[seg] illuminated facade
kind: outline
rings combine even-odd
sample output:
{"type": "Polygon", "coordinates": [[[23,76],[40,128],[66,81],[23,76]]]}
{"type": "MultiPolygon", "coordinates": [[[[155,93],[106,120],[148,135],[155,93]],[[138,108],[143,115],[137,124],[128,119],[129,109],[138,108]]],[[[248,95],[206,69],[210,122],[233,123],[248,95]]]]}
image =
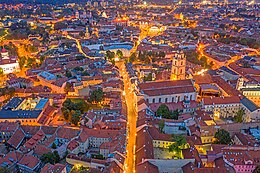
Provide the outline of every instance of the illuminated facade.
{"type": "Polygon", "coordinates": [[[3,73],[6,74],[17,72],[21,71],[20,70],[19,64],[16,58],[11,58],[8,53],[6,49],[3,48],[1,52],[0,64],[0,68],[4,69],[3,70],[3,73]]]}
{"type": "Polygon", "coordinates": [[[173,55],[172,60],[171,76],[170,79],[173,80],[184,80],[185,78],[186,61],[186,58],[183,52],[181,51],[180,53],[179,51],[173,55]]]}
{"type": "Polygon", "coordinates": [[[258,106],[260,106],[260,84],[258,83],[248,83],[244,82],[244,81],[243,77],[240,77],[237,82],[236,89],[241,91],[243,95],[253,102],[258,106]]]}

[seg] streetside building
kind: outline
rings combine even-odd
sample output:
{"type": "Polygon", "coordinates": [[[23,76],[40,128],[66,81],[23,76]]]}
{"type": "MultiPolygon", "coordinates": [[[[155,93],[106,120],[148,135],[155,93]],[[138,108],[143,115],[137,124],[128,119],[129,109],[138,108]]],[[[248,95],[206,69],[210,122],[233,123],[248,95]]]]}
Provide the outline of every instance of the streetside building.
{"type": "Polygon", "coordinates": [[[137,95],[143,97],[149,104],[154,103],[176,103],[189,100],[190,101],[195,101],[197,97],[197,93],[195,89],[194,84],[192,80],[188,79],[189,80],[164,81],[159,81],[143,83],[139,84],[138,88],[137,95]]]}

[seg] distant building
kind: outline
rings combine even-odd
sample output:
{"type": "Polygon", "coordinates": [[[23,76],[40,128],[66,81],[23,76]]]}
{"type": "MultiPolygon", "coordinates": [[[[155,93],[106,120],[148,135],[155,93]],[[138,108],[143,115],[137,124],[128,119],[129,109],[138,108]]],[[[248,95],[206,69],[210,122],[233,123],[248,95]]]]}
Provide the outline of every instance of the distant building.
{"type": "Polygon", "coordinates": [[[260,106],[260,83],[248,83],[244,81],[243,77],[240,77],[237,81],[236,89],[241,91],[243,95],[249,99],[249,100],[253,101],[256,105],[260,106]]]}
{"type": "Polygon", "coordinates": [[[172,63],[171,76],[171,80],[181,80],[185,79],[186,62],[186,58],[183,52],[179,52],[179,51],[173,55],[172,58],[172,63]]]}
{"type": "Polygon", "coordinates": [[[235,147],[225,147],[223,150],[223,158],[224,162],[235,169],[235,172],[240,173],[249,173],[253,172],[253,171],[259,163],[260,159],[260,152],[259,147],[255,148],[256,147],[243,147],[245,148],[239,147],[241,148],[235,147]]]}
{"type": "Polygon", "coordinates": [[[13,122],[19,121],[22,122],[20,123],[25,125],[32,124],[36,125],[39,124],[39,120],[44,116],[45,116],[45,110],[48,108],[49,104],[49,99],[43,99],[37,98],[35,99],[31,98],[25,99],[27,98],[13,97],[0,111],[0,122],[6,122],[4,121],[13,122]]]}
{"type": "Polygon", "coordinates": [[[3,70],[3,73],[6,74],[17,72],[21,71],[20,70],[19,64],[17,58],[15,57],[10,57],[7,50],[4,47],[1,52],[0,64],[0,68],[4,69],[3,70]]]}

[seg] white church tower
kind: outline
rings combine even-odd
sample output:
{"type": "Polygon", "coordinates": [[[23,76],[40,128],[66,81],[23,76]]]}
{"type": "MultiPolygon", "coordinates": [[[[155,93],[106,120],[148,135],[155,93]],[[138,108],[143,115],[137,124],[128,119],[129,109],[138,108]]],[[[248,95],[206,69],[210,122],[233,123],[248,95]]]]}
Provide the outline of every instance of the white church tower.
{"type": "Polygon", "coordinates": [[[184,80],[186,77],[185,73],[186,69],[186,58],[183,52],[184,51],[178,51],[173,55],[172,60],[171,76],[170,79],[173,80],[184,80]]]}

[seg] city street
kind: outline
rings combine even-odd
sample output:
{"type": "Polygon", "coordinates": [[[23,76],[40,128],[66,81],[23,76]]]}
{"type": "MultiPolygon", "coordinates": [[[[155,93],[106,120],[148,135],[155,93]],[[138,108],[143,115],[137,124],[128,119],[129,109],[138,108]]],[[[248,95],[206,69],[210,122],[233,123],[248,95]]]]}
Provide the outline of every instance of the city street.
{"type": "Polygon", "coordinates": [[[118,66],[120,70],[120,75],[123,76],[124,85],[125,97],[127,108],[127,136],[126,157],[124,167],[124,172],[127,173],[131,173],[135,172],[135,152],[136,132],[136,128],[137,114],[135,106],[134,94],[133,94],[129,80],[125,67],[124,63],[120,62],[118,62],[118,66]]]}

